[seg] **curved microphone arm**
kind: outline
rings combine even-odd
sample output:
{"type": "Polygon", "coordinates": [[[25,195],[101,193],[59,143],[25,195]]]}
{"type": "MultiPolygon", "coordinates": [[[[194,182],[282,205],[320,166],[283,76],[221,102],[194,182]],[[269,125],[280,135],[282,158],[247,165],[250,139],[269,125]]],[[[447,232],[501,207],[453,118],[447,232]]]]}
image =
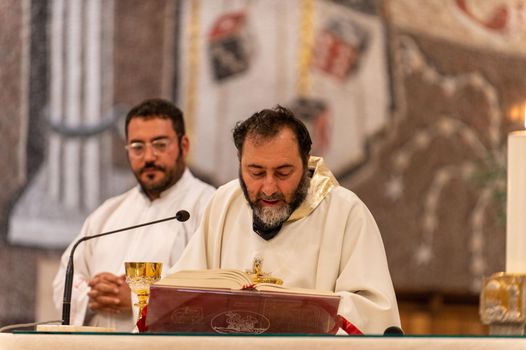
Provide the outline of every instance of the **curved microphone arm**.
{"type": "Polygon", "coordinates": [[[62,313],[62,325],[70,325],[70,313],[74,267],[73,261],[74,253],[78,245],[84,241],[120,232],[130,230],[141,227],[155,224],[176,219],[181,222],[188,220],[191,214],[184,210],[179,210],[175,216],[162,219],[141,224],[131,226],[111,231],[89,236],[85,236],[76,241],[71,250],[69,257],[65,275],[64,291],[62,313]]]}

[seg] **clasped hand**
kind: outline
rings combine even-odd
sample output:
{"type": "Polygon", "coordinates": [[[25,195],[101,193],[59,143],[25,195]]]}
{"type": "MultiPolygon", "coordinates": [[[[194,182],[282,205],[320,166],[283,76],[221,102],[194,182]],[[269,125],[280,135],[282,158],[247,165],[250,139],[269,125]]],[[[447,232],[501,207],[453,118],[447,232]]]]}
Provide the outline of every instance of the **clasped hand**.
{"type": "Polygon", "coordinates": [[[89,308],[98,312],[105,312],[115,314],[123,312],[131,309],[131,293],[128,285],[126,284],[124,275],[118,276],[108,272],[104,272],[98,274],[87,283],[91,289],[88,293],[89,299],[89,308]]]}

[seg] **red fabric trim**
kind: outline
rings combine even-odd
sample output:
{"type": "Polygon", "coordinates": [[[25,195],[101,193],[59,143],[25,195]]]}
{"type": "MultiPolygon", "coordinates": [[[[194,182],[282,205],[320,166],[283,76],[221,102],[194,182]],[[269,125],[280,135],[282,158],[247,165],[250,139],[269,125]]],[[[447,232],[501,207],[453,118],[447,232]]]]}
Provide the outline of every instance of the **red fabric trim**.
{"type": "Polygon", "coordinates": [[[340,329],[341,328],[349,335],[363,335],[363,333],[355,326],[341,315],[338,315],[338,321],[340,325],[340,329]]]}
{"type": "Polygon", "coordinates": [[[146,324],[147,310],[148,306],[145,306],[142,311],[141,316],[141,318],[137,321],[136,325],[140,333],[146,332],[148,330],[148,326],[147,328],[146,324]]]}

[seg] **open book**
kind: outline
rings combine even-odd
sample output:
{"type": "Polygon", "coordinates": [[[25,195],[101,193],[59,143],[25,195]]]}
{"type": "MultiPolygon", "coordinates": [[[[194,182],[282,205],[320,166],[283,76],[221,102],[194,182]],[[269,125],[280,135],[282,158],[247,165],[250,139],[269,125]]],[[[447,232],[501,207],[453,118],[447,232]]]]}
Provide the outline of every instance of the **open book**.
{"type": "Polygon", "coordinates": [[[328,291],[317,290],[302,288],[288,287],[274,283],[254,282],[249,273],[240,270],[230,269],[212,269],[208,270],[183,270],[167,276],[155,284],[161,286],[185,287],[205,289],[247,290],[253,290],[273,292],[294,293],[308,295],[317,295],[334,296],[334,292],[328,291]]]}
{"type": "Polygon", "coordinates": [[[264,333],[327,334],[334,334],[338,330],[339,324],[337,313],[341,297],[332,292],[298,288],[292,288],[270,283],[254,283],[251,274],[238,270],[221,270],[195,270],[181,271],[168,276],[155,283],[151,287],[146,323],[149,332],[221,333],[225,334],[232,333],[257,334],[264,333]]]}

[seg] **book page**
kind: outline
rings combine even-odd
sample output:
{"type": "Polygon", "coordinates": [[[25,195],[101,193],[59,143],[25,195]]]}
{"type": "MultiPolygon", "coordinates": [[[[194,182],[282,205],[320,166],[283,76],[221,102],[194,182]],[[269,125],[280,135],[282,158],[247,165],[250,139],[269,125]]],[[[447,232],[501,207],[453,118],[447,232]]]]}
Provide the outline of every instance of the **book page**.
{"type": "Polygon", "coordinates": [[[185,287],[213,288],[226,289],[241,289],[245,286],[253,284],[252,283],[248,275],[244,272],[240,270],[224,269],[214,269],[212,270],[183,270],[167,276],[156,283],[157,285],[161,285],[185,287]]]}
{"type": "Polygon", "coordinates": [[[208,270],[187,270],[179,271],[167,276],[154,284],[156,285],[191,288],[208,289],[220,289],[241,290],[251,285],[255,290],[281,293],[298,294],[328,296],[336,296],[335,292],[293,287],[289,287],[270,283],[258,283],[254,285],[248,273],[240,270],[230,269],[212,269],[208,270]]]}
{"type": "Polygon", "coordinates": [[[266,283],[260,283],[255,286],[255,289],[261,291],[276,292],[296,294],[316,295],[329,296],[336,296],[338,295],[331,291],[316,290],[312,289],[293,287],[289,287],[281,285],[266,283]]]}

